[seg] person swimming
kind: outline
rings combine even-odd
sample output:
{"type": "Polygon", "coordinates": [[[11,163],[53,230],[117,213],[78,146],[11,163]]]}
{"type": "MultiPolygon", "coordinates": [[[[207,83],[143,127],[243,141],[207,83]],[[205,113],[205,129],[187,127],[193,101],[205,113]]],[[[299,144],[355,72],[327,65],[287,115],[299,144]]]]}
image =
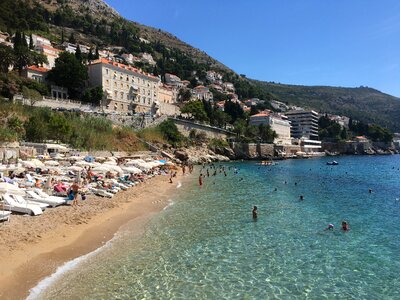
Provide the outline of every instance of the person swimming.
{"type": "Polygon", "coordinates": [[[333,230],[334,229],[334,225],[330,223],[331,224],[328,224],[327,228],[323,229],[326,231],[327,230],[333,230]]]}
{"type": "Polygon", "coordinates": [[[252,215],[253,219],[257,219],[257,206],[254,206],[252,211],[252,215]]]}
{"type": "Polygon", "coordinates": [[[299,198],[299,200],[304,200],[304,196],[302,195],[300,195],[299,198]]]}
{"type": "Polygon", "coordinates": [[[342,221],[342,230],[345,231],[349,231],[350,230],[349,225],[347,221],[342,221]]]}

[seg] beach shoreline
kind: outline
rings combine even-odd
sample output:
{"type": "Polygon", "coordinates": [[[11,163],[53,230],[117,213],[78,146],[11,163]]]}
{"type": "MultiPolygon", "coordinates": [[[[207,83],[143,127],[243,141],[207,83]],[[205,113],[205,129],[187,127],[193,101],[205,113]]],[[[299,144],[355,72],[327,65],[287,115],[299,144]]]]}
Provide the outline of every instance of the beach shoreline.
{"type": "Polygon", "coordinates": [[[53,209],[38,217],[13,216],[9,224],[0,224],[0,299],[24,299],[29,295],[30,289],[36,286],[40,281],[54,273],[58,268],[67,262],[92,252],[101,247],[111,240],[121,227],[128,223],[135,226],[138,236],[142,234],[148,221],[167,206],[177,188],[178,182],[187,182],[192,176],[178,176],[171,185],[168,176],[158,176],[148,180],[144,183],[127,191],[118,193],[112,200],[93,197],[92,203],[81,203],[78,208],[68,206],[53,209]],[[31,220],[30,234],[35,235],[35,228],[44,230],[28,239],[17,240],[20,229],[26,226],[31,220]],[[56,218],[62,219],[59,224],[55,221],[43,229],[41,223],[40,218],[46,221],[56,218]],[[88,206],[95,206],[108,203],[112,206],[99,210],[89,210],[88,206]],[[79,216],[72,219],[62,220],[69,212],[79,216]],[[13,224],[22,223],[22,227],[13,228],[13,224]],[[14,240],[16,244],[12,246],[6,243],[14,240]]]}

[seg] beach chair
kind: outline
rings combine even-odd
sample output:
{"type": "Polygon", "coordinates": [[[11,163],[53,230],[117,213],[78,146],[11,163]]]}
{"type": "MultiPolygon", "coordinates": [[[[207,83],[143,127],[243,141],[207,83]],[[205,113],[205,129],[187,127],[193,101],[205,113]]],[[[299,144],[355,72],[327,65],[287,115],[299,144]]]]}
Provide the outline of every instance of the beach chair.
{"type": "Polygon", "coordinates": [[[57,197],[51,198],[50,196],[44,197],[43,197],[39,195],[34,191],[30,190],[32,191],[26,191],[27,196],[29,199],[29,200],[40,203],[46,204],[54,208],[54,207],[59,206],[65,204],[67,199],[65,198],[57,197]]]}
{"type": "Polygon", "coordinates": [[[10,219],[11,212],[10,211],[6,211],[0,210],[0,221],[9,221],[10,219]]]}
{"type": "Polygon", "coordinates": [[[43,212],[39,205],[35,204],[21,204],[17,202],[8,194],[3,194],[2,196],[4,203],[4,207],[9,210],[16,212],[28,214],[36,216],[37,215],[41,215],[43,212]]]}
{"type": "Polygon", "coordinates": [[[37,205],[44,211],[48,206],[49,208],[49,204],[44,203],[32,200],[31,199],[27,200],[20,195],[16,195],[10,194],[11,197],[18,203],[22,205],[27,204],[32,204],[37,205]]]}
{"type": "Polygon", "coordinates": [[[52,199],[58,201],[64,201],[64,202],[68,200],[68,198],[66,197],[55,196],[49,195],[39,188],[36,188],[32,190],[41,197],[45,199],[52,199]]]}

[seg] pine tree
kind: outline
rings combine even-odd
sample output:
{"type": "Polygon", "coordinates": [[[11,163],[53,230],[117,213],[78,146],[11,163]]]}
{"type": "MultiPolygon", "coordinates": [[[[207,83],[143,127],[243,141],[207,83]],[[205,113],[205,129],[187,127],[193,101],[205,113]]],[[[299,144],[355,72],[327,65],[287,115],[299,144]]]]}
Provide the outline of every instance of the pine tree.
{"type": "Polygon", "coordinates": [[[32,50],[34,49],[33,39],[32,34],[30,34],[29,41],[29,49],[32,50]]]}
{"type": "Polygon", "coordinates": [[[99,50],[97,45],[96,48],[94,57],[95,59],[99,59],[99,50]]]}
{"type": "Polygon", "coordinates": [[[92,61],[94,58],[93,51],[92,53],[93,49],[91,47],[88,54],[88,61],[92,61]]]}
{"type": "Polygon", "coordinates": [[[62,29],[61,36],[61,43],[62,45],[65,41],[64,36],[64,29],[62,29]]]}
{"type": "Polygon", "coordinates": [[[72,32],[69,38],[69,43],[75,44],[76,42],[76,40],[73,33],[72,32]]]}
{"type": "Polygon", "coordinates": [[[79,45],[78,44],[75,54],[75,56],[78,61],[82,62],[83,59],[81,50],[80,49],[79,45]]]}

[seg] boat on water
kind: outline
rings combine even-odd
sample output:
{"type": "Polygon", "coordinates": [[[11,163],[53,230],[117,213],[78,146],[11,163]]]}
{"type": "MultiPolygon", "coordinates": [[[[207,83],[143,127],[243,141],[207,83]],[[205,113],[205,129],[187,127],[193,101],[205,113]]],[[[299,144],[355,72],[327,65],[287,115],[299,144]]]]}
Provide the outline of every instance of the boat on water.
{"type": "Polygon", "coordinates": [[[325,164],[330,165],[338,165],[340,164],[336,161],[330,161],[332,162],[328,162],[325,164]]]}

